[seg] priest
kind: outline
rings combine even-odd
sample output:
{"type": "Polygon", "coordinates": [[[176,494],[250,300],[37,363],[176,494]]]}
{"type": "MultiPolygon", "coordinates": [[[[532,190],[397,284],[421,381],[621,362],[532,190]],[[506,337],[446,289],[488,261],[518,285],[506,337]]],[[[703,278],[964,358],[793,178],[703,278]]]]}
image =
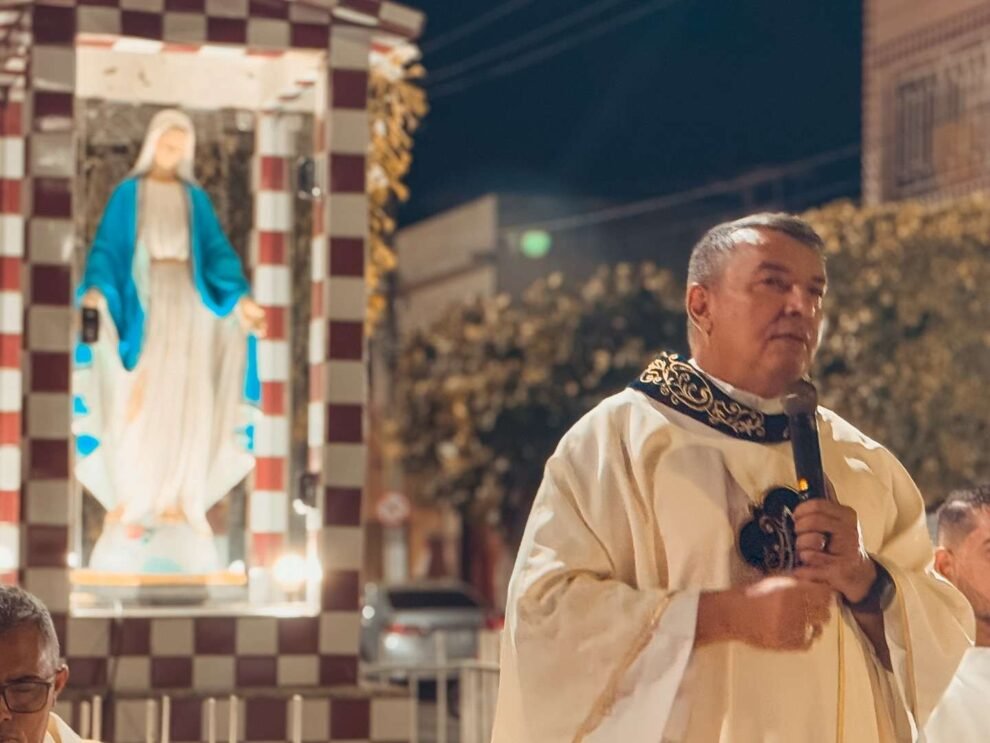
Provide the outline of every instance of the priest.
{"type": "Polygon", "coordinates": [[[832,412],[818,407],[817,423],[830,498],[807,500],[789,514],[795,568],[749,562],[740,547],[740,533],[762,521],[766,493],[797,483],[780,396],[808,373],[820,340],[827,283],[822,240],[807,223],[790,215],[760,214],[714,227],[694,247],[689,264],[686,303],[692,359],[662,353],[628,389],[601,402],[565,435],[549,461],[525,531],[509,588],[494,743],[668,743],[752,743],[758,741],[890,743],[917,739],[969,642],[974,618],[963,596],[934,573],[922,498],[907,472],[888,451],[832,412]]]}

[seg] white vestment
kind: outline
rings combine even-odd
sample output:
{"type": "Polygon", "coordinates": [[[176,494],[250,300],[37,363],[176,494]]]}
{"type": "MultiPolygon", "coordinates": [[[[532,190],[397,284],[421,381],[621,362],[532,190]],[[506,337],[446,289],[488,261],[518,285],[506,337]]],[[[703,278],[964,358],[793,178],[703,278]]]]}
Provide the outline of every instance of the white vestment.
{"type": "Polygon", "coordinates": [[[927,743],[966,743],[990,740],[990,647],[974,647],[967,651],[945,694],[934,711],[925,729],[927,743]]]}
{"type": "MultiPolygon", "coordinates": [[[[841,502],[857,510],[867,550],[888,569],[896,585],[896,598],[884,614],[894,673],[885,672],[848,609],[835,607],[822,635],[807,652],[769,651],[735,641],[693,648],[699,593],[758,580],[762,575],[743,560],[737,546],[738,531],[768,488],[796,481],[789,443],[758,443],[724,434],[631,388],[603,401],[566,434],[549,462],[533,506],[510,584],[493,743],[671,743],[884,743],[915,738],[951,677],[972,633],[972,614],[963,596],[931,570],[932,549],[925,526],[923,500],[910,477],[891,454],[830,411],[818,409],[823,464],[841,502]]],[[[727,389],[737,400],[768,412],[775,403],[727,389]]]]}
{"type": "Polygon", "coordinates": [[[45,743],[82,743],[80,736],[72,730],[70,726],[57,715],[54,713],[49,713],[49,723],[46,730],[45,743]]]}

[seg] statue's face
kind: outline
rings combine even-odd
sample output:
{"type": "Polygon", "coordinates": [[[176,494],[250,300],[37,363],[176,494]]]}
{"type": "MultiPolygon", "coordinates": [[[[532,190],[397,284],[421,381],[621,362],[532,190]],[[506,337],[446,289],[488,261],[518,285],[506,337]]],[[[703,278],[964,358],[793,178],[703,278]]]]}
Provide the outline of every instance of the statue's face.
{"type": "Polygon", "coordinates": [[[185,153],[188,141],[188,133],[181,129],[173,128],[163,133],[159,139],[155,150],[154,163],[157,169],[170,173],[175,173],[185,153]]]}

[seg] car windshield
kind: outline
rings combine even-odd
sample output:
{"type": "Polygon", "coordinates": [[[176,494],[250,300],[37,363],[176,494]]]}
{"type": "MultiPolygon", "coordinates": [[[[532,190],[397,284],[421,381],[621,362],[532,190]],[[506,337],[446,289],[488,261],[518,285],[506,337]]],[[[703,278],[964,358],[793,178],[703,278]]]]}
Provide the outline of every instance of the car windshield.
{"type": "Polygon", "coordinates": [[[478,608],[478,603],[471,596],[462,591],[456,590],[412,590],[392,589],[388,592],[390,604],[397,610],[424,609],[457,608],[478,608]]]}

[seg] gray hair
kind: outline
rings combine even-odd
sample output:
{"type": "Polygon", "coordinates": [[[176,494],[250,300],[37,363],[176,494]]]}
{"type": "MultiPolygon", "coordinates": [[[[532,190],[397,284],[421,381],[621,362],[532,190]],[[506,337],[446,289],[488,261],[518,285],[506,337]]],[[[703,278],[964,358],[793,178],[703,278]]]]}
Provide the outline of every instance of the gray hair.
{"type": "Polygon", "coordinates": [[[824,242],[811,225],[801,218],[791,214],[763,212],[751,215],[732,221],[720,224],[708,230],[694,246],[689,259],[687,282],[689,287],[694,284],[709,285],[718,278],[728,256],[742,241],[738,241],[738,233],[745,230],[763,229],[783,233],[821,254],[824,254],[824,242]]]}
{"type": "Polygon", "coordinates": [[[48,610],[38,598],[19,587],[0,585],[0,636],[25,624],[34,625],[41,634],[53,671],[58,668],[60,659],[60,646],[52,619],[48,610]]]}
{"type": "Polygon", "coordinates": [[[974,516],[977,511],[984,508],[990,509],[990,482],[972,488],[957,490],[950,493],[937,512],[937,537],[939,546],[953,546],[961,542],[975,528],[976,524],[974,516]]]}

